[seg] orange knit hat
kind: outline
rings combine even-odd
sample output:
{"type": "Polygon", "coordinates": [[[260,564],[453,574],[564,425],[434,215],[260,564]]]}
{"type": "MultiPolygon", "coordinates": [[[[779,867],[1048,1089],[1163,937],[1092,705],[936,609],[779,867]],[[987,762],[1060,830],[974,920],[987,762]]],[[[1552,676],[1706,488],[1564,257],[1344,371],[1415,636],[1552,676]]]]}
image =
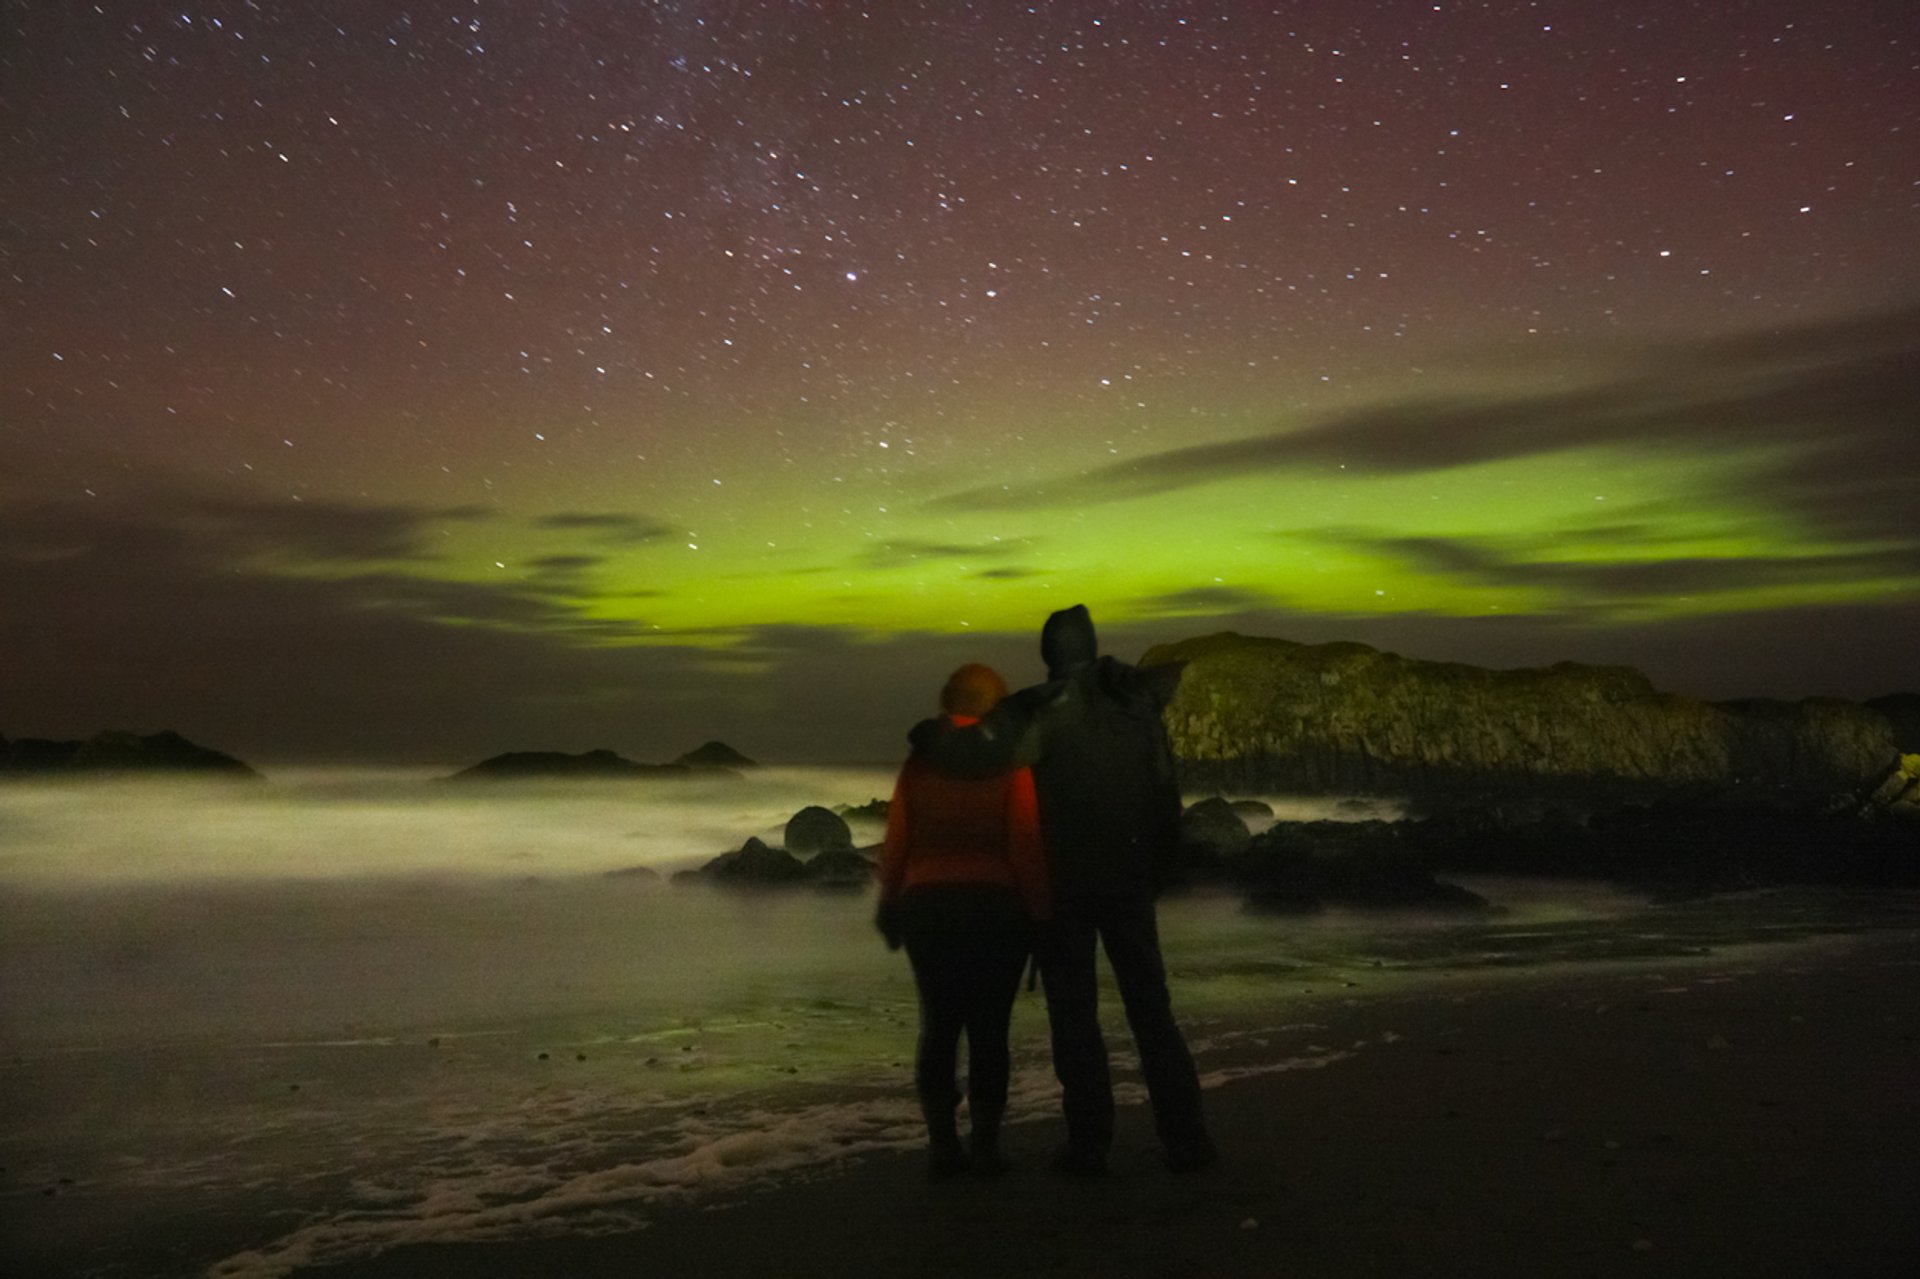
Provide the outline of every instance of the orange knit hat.
{"type": "Polygon", "coordinates": [[[968,663],[954,671],[942,689],[940,701],[942,710],[950,714],[976,717],[984,715],[1007,694],[1007,685],[1001,676],[991,667],[978,663],[968,663]]]}

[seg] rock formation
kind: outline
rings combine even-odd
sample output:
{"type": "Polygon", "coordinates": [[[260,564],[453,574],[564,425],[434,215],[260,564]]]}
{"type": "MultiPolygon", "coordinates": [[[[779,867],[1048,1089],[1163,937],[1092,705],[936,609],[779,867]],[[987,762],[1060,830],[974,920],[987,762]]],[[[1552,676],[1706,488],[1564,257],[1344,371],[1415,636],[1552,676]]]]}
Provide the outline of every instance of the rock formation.
{"type": "Polygon", "coordinates": [[[850,847],[825,850],[804,863],[808,883],[820,888],[850,890],[863,889],[874,878],[875,864],[858,851],[850,847]]]}
{"type": "Polygon", "coordinates": [[[678,757],[673,763],[680,766],[703,769],[750,769],[759,767],[757,762],[747,757],[725,743],[715,740],[704,743],[699,747],[678,757]]]}
{"type": "Polygon", "coordinates": [[[675,875],[675,880],[702,880],[734,887],[760,887],[798,884],[806,878],[806,869],[803,863],[784,850],[771,847],[756,837],[749,837],[740,849],[716,857],[696,870],[675,875]]]}
{"type": "Polygon", "coordinates": [[[1870,699],[1863,705],[1882,714],[1892,726],[1896,742],[1902,752],[1909,754],[1920,754],[1920,693],[1896,693],[1870,699]]]}
{"type": "Polygon", "coordinates": [[[852,851],[853,843],[850,828],[844,819],[829,809],[819,806],[808,806],[795,813],[784,827],[783,844],[788,853],[807,860],[829,852],[852,851]]]}
{"type": "Polygon", "coordinates": [[[729,888],[768,888],[807,887],[838,890],[863,888],[873,879],[874,863],[849,845],[826,848],[803,861],[787,849],[774,848],[757,837],[749,837],[740,849],[719,855],[698,868],[674,875],[675,883],[705,882],[729,888]]]}
{"type": "Polygon", "coordinates": [[[1214,797],[1196,803],[1185,810],[1180,819],[1179,835],[1182,846],[1204,850],[1208,855],[1230,858],[1245,852],[1251,840],[1250,828],[1244,818],[1225,799],[1214,797]]]}
{"type": "Polygon", "coordinates": [[[857,820],[875,821],[883,823],[887,820],[890,809],[890,801],[876,797],[860,805],[835,805],[833,811],[850,822],[857,820]]]}
{"type": "MultiPolygon", "coordinates": [[[[1164,876],[1172,887],[1224,887],[1240,893],[1248,909],[1260,913],[1315,913],[1330,905],[1355,909],[1486,910],[1489,904],[1473,892],[1435,878],[1418,823],[1364,822],[1269,822],[1260,834],[1251,834],[1238,804],[1215,797],[1191,805],[1182,816],[1180,850],[1164,876]]],[[[1256,818],[1267,805],[1248,806],[1256,818]]]]}
{"type": "Polygon", "coordinates": [[[552,778],[583,779],[626,779],[646,777],[681,777],[693,775],[694,770],[679,764],[648,765],[629,760],[610,750],[598,749],[579,754],[537,751],[502,753],[453,775],[453,780],[510,780],[552,778]]]}
{"type": "Polygon", "coordinates": [[[1562,792],[1604,802],[1654,798],[1688,790],[1805,797],[1854,791],[1882,775],[1897,752],[1888,717],[1874,710],[1839,701],[1709,703],[1661,693],[1637,670],[1563,663],[1543,669],[1501,671],[1410,659],[1355,643],[1309,645],[1226,633],[1154,647],[1141,663],[1186,662],[1185,674],[1165,717],[1187,789],[1265,792],[1416,795],[1441,803],[1477,794],[1562,792]]]}
{"type": "Polygon", "coordinates": [[[1903,755],[1874,786],[1862,808],[1862,816],[1891,818],[1920,825],[1920,754],[1903,755]]]}
{"type": "Polygon", "coordinates": [[[91,774],[178,773],[231,778],[259,778],[258,772],[227,754],[197,745],[171,730],[145,736],[125,731],[105,731],[83,741],[60,741],[30,738],[10,740],[0,736],[0,775],[67,776],[91,774]]]}

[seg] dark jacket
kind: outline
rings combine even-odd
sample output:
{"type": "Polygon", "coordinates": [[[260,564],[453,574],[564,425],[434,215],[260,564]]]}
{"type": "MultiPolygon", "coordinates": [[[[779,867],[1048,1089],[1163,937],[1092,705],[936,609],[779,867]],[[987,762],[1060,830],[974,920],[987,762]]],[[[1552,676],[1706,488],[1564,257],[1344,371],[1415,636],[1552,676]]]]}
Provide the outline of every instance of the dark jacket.
{"type": "Polygon", "coordinates": [[[1177,845],[1180,799],[1172,755],[1161,716],[1178,683],[1180,666],[1141,669],[1097,654],[1096,636],[1086,608],[1077,606],[1051,615],[1042,631],[1042,651],[1052,679],[1007,698],[978,727],[956,728],[930,720],[913,730],[915,749],[939,769],[962,775],[984,775],[1022,764],[1032,767],[1044,840],[1057,895],[1151,895],[1177,845]]]}

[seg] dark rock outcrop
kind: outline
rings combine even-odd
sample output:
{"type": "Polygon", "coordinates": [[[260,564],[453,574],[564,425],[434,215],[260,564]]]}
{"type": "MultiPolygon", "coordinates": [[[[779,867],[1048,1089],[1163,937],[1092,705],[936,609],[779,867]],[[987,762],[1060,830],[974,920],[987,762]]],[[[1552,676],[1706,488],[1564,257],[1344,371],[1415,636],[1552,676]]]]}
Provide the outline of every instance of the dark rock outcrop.
{"type": "Polygon", "coordinates": [[[809,806],[800,810],[791,817],[784,828],[783,842],[786,850],[798,858],[808,859],[830,852],[851,851],[853,847],[851,832],[846,821],[837,814],[822,806],[809,806]]]}
{"type": "Polygon", "coordinates": [[[717,856],[698,868],[674,875],[675,883],[705,882],[724,887],[752,889],[805,887],[832,890],[862,890],[872,881],[875,865],[867,856],[849,846],[828,848],[803,861],[788,850],[773,847],[756,837],[749,837],[740,849],[717,856]]]}
{"type": "Polygon", "coordinates": [[[784,850],[771,847],[756,837],[749,837],[739,849],[714,858],[696,870],[675,875],[675,881],[700,880],[733,887],[774,887],[795,885],[805,880],[807,873],[803,863],[784,850]]]}
{"type": "Polygon", "coordinates": [[[650,765],[629,760],[610,750],[598,749],[575,755],[558,752],[509,752],[494,756],[453,775],[452,780],[516,780],[551,778],[574,779],[620,779],[691,776],[696,771],[680,764],[650,765]]]}
{"type": "Polygon", "coordinates": [[[175,773],[228,778],[258,778],[261,774],[232,756],[196,744],[170,730],[148,735],[122,731],[103,732],[83,741],[59,741],[31,738],[10,740],[0,737],[0,775],[67,776],[90,774],[175,773]]]}
{"type": "Polygon", "coordinates": [[[1563,663],[1548,668],[1505,671],[1410,659],[1354,643],[1310,645],[1225,633],[1149,649],[1141,664],[1187,663],[1181,686],[1165,717],[1188,789],[1420,796],[1442,804],[1477,795],[1564,793],[1602,804],[1657,798],[1690,788],[1800,798],[1852,791],[1881,774],[1896,751],[1886,715],[1838,701],[1709,703],[1661,693],[1637,670],[1563,663]]]}
{"type": "Polygon", "coordinates": [[[1861,815],[1870,818],[1888,818],[1909,823],[1920,823],[1920,754],[1909,754],[1903,756],[1870,791],[1861,809],[1861,815]]]}
{"type": "Polygon", "coordinates": [[[1909,754],[1920,753],[1920,693],[1901,692],[1870,699],[1862,704],[1886,717],[1892,729],[1897,746],[1903,752],[1909,754]]]}
{"type": "Polygon", "coordinates": [[[1828,813],[1732,804],[1676,802],[1625,806],[1586,815],[1534,806],[1458,808],[1425,820],[1401,823],[1403,840],[1426,864],[1448,871],[1592,877],[1672,891],[1705,892],[1784,884],[1872,887],[1920,885],[1920,823],[1910,823],[1889,807],[1828,813]]]}
{"type": "Polygon", "coordinates": [[[1197,802],[1184,811],[1180,820],[1179,837],[1184,847],[1196,850],[1204,856],[1230,858],[1245,852],[1251,841],[1251,834],[1245,822],[1226,800],[1216,797],[1197,802]]]}
{"type": "Polygon", "coordinates": [[[890,801],[876,797],[861,805],[836,805],[833,811],[848,821],[863,820],[886,822],[890,809],[890,801]]]}
{"type": "Polygon", "coordinates": [[[610,870],[603,873],[603,878],[639,881],[657,881],[660,877],[659,871],[644,865],[635,865],[610,870]]]}
{"type": "Polygon", "coordinates": [[[1460,886],[1437,879],[1416,823],[1373,821],[1351,822],[1281,822],[1250,840],[1236,853],[1224,856],[1192,843],[1183,848],[1182,880],[1190,884],[1215,884],[1240,892],[1249,910],[1264,913],[1315,913],[1328,906],[1358,909],[1476,911],[1491,909],[1483,898],[1460,886]]]}
{"type": "Polygon", "coordinates": [[[700,769],[751,769],[759,767],[758,763],[742,754],[727,744],[715,740],[706,742],[701,746],[678,757],[673,763],[679,766],[700,769]]]}
{"type": "Polygon", "coordinates": [[[857,850],[850,848],[834,848],[818,853],[804,864],[805,876],[809,883],[819,888],[851,890],[863,889],[872,881],[876,868],[873,862],[857,850]]]}
{"type": "Polygon", "coordinates": [[[1275,820],[1275,814],[1271,805],[1259,800],[1234,800],[1227,805],[1242,821],[1253,834],[1259,834],[1271,826],[1275,820]]]}

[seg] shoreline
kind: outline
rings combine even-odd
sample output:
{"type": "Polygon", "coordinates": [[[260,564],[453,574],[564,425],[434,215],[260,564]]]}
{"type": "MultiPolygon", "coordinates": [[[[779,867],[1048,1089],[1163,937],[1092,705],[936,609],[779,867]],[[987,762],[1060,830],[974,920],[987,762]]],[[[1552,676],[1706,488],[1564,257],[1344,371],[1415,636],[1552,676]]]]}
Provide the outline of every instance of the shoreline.
{"type": "Polygon", "coordinates": [[[1000,1183],[927,1184],[918,1151],[859,1156],[810,1177],[660,1210],[646,1229],[619,1235],[403,1246],[376,1257],[295,1271],[308,1279],[631,1274],[834,1276],[852,1274],[1239,1276],[1464,1275],[1897,1276],[1920,1254],[1919,1099],[1912,1093],[1916,1019],[1907,996],[1920,965],[1920,932],[1867,934],[1604,970],[1443,978],[1414,993],[1327,996],[1302,1003],[1304,1020],[1209,1067],[1208,1114],[1224,1155],[1218,1168],[1177,1178],[1157,1166],[1145,1109],[1123,1105],[1111,1175],[1088,1183],[1058,1177],[1041,1166],[1060,1132],[1056,1117],[1021,1116],[1007,1134],[1016,1170],[1000,1183]],[[1275,1067],[1319,1049],[1325,1066],[1275,1067]]]}
{"type": "MultiPolygon", "coordinates": [[[[526,1146],[527,1191],[504,1179],[425,1178],[426,1200],[368,1198],[384,1164],[363,1147],[331,1165],[332,1190],[309,1175],[256,1181],[223,1198],[106,1177],[46,1197],[15,1168],[0,1202],[7,1274],[306,1276],[725,1274],[1480,1275],[1910,1274],[1877,1256],[1920,1256],[1907,1205],[1919,1199],[1920,1104],[1912,1095],[1916,1026],[1907,995],[1920,968],[1920,928],[1905,910],[1875,922],[1854,912],[1852,932],[1777,911],[1745,941],[1640,953],[1529,963],[1470,946],[1421,969],[1274,967],[1216,970],[1226,985],[1176,986],[1175,1003],[1197,1051],[1222,1167],[1179,1179],[1161,1170],[1117,1006],[1104,1008],[1121,1104],[1112,1176],[1096,1183],[1069,1182],[1042,1167],[1060,1135],[1035,1000],[1014,1066],[1032,1076],[1008,1118],[1015,1172],[1002,1183],[931,1186],[924,1181],[905,1061],[894,1083],[808,1088],[803,1135],[738,1114],[719,1127],[740,1137],[699,1149],[697,1177],[620,1112],[638,1060],[594,1057],[609,1111],[585,1110],[559,1146],[526,1146]],[[591,1192],[562,1204],[550,1192],[568,1186],[591,1192]],[[661,1195],[663,1172],[685,1185],[661,1195]]],[[[1641,924],[1619,921],[1619,940],[1631,946],[1641,924]]]]}

